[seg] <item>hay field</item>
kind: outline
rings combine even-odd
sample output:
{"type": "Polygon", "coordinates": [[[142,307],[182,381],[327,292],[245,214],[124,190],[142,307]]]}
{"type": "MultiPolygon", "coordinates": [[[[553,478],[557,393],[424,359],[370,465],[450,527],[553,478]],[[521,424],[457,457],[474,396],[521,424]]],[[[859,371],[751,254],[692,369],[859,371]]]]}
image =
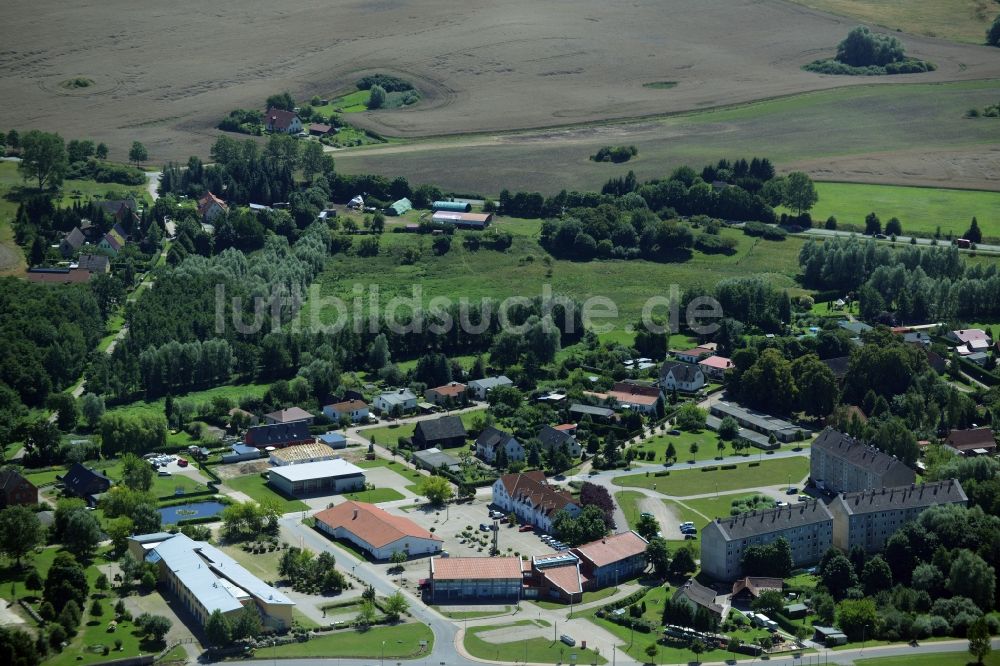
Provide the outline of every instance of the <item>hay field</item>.
{"type": "Polygon", "coordinates": [[[337,153],[337,169],[353,173],[368,172],[407,176],[414,183],[435,183],[458,192],[494,195],[502,188],[557,192],[561,189],[597,189],[610,178],[634,170],[640,179],[661,177],[680,164],[702,165],[723,158],[757,155],[770,157],[780,170],[804,169],[816,179],[1000,190],[1000,120],[963,118],[966,109],[997,98],[1000,85],[996,81],[937,84],[872,85],[809,93],[760,102],[634,122],[596,124],[580,127],[442,138],[337,153]],[[596,163],[588,159],[601,145],[633,144],[639,155],[625,164],[596,163]]]}
{"type": "Polygon", "coordinates": [[[816,9],[850,17],[891,30],[897,29],[911,33],[978,44],[984,43],[985,32],[1000,10],[994,0],[791,0],[797,3],[816,9]]]}
{"type": "MultiPolygon", "coordinates": [[[[219,119],[233,107],[259,107],[268,94],[286,89],[301,99],[349,90],[358,76],[378,70],[403,76],[419,87],[424,99],[416,108],[355,114],[359,123],[389,135],[408,137],[553,126],[614,118],[631,118],[742,102],[803,91],[873,83],[858,77],[830,77],[801,71],[801,65],[829,52],[855,22],[778,0],[639,0],[626,6],[594,0],[472,0],[460,3],[442,0],[288,0],[278,3],[255,0],[180,1],[153,5],[114,0],[91,3],[13,0],[5,6],[0,53],[0,96],[4,101],[7,125],[57,130],[67,137],[87,137],[108,143],[113,158],[123,159],[132,140],[145,142],[153,162],[207,153],[219,119]],[[64,87],[72,79],[92,79],[88,87],[64,87]],[[677,81],[670,89],[643,87],[657,81],[677,81]]],[[[994,50],[915,36],[904,36],[911,55],[937,63],[938,72],[879,79],[879,86],[908,81],[970,80],[1000,76],[1000,60],[994,50]]]]}

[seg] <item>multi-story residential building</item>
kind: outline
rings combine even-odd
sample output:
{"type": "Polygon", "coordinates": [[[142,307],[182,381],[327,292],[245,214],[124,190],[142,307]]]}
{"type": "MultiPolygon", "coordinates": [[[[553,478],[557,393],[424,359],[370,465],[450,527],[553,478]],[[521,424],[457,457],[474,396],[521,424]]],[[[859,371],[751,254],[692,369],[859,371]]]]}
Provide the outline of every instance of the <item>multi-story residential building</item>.
{"type": "Polygon", "coordinates": [[[813,443],[810,453],[810,478],[819,488],[834,493],[851,492],[908,485],[916,481],[915,472],[895,457],[882,452],[832,428],[826,428],[813,443]]]}
{"type": "Polygon", "coordinates": [[[581,511],[581,507],[572,496],[547,484],[543,471],[535,471],[501,476],[493,485],[493,504],[503,511],[514,513],[522,524],[532,524],[546,532],[551,532],[553,519],[558,512],[564,510],[575,518],[581,511]]]}
{"type": "Polygon", "coordinates": [[[835,498],[829,507],[834,518],[833,541],[834,545],[845,551],[855,546],[861,546],[869,553],[881,551],[890,537],[907,523],[915,519],[925,510],[933,506],[943,504],[967,504],[967,496],[958,480],[950,479],[918,485],[914,484],[892,488],[882,488],[842,494],[835,498]]]}
{"type": "Polygon", "coordinates": [[[701,559],[702,570],[714,578],[730,581],[742,575],[742,557],[747,547],[768,544],[784,537],[790,545],[793,565],[798,567],[817,562],[833,542],[833,515],[823,503],[818,501],[806,501],[783,507],[760,511],[753,511],[732,517],[717,519],[704,527],[702,532],[701,559]]]}
{"type": "Polygon", "coordinates": [[[392,415],[408,413],[416,409],[417,405],[417,397],[410,389],[406,388],[385,392],[376,397],[373,404],[374,408],[383,415],[392,415]]]}

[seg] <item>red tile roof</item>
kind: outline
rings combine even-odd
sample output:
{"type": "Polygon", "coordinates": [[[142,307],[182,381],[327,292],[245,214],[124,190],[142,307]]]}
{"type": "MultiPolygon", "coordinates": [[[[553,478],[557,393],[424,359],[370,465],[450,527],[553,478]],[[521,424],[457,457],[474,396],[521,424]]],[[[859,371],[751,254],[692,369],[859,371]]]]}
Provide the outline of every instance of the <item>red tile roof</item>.
{"type": "Polygon", "coordinates": [[[952,430],[947,437],[947,443],[954,448],[960,451],[965,451],[980,448],[996,448],[996,443],[993,432],[990,428],[975,428],[977,429],[957,430],[952,430]]]}
{"type": "Polygon", "coordinates": [[[294,112],[278,109],[270,108],[265,115],[265,125],[269,127],[283,131],[287,131],[297,117],[294,112]]]}
{"type": "Polygon", "coordinates": [[[438,580],[509,579],[520,579],[524,568],[522,561],[519,557],[473,557],[443,558],[437,557],[431,559],[431,574],[433,579],[438,580]]]}
{"type": "Polygon", "coordinates": [[[734,367],[733,362],[728,358],[720,356],[711,356],[700,361],[698,365],[702,365],[715,368],[722,370],[726,370],[734,367]]]}
{"type": "Polygon", "coordinates": [[[406,537],[419,538],[440,541],[442,540],[407,518],[390,514],[374,505],[361,502],[348,501],[341,504],[317,513],[315,519],[333,529],[342,527],[374,547],[379,548],[406,537]]]}
{"type": "Polygon", "coordinates": [[[572,496],[548,485],[543,471],[537,470],[525,473],[509,474],[500,477],[500,481],[510,496],[514,501],[525,502],[541,510],[545,515],[553,515],[569,505],[575,505],[576,502],[572,496]]]}
{"type": "Polygon", "coordinates": [[[578,428],[578,424],[569,423],[571,424],[561,424],[553,426],[554,430],[567,431],[573,431],[578,428]]]}
{"type": "Polygon", "coordinates": [[[197,211],[199,215],[203,216],[211,208],[213,204],[218,204],[224,211],[228,211],[228,206],[223,200],[211,192],[207,192],[201,199],[199,199],[197,211]]]}
{"type": "Polygon", "coordinates": [[[29,281],[37,283],[62,284],[73,284],[86,282],[90,280],[91,275],[90,271],[77,269],[69,270],[54,270],[31,270],[27,271],[25,276],[29,281]]]}
{"type": "Polygon", "coordinates": [[[443,396],[451,396],[455,397],[460,396],[467,390],[467,386],[464,384],[456,382],[451,382],[449,384],[433,388],[428,390],[443,396]]]}
{"type": "Polygon", "coordinates": [[[539,574],[550,582],[554,586],[568,594],[577,594],[583,592],[583,586],[587,579],[583,574],[579,572],[576,562],[560,566],[554,566],[545,568],[540,570],[539,574]]]}
{"type": "Polygon", "coordinates": [[[368,409],[368,404],[361,400],[354,399],[340,402],[328,406],[334,411],[340,413],[349,412],[359,410],[368,409]]]}
{"type": "Polygon", "coordinates": [[[620,561],[645,552],[648,542],[634,532],[629,531],[585,544],[573,549],[573,552],[583,559],[588,561],[596,568],[620,561]]]}

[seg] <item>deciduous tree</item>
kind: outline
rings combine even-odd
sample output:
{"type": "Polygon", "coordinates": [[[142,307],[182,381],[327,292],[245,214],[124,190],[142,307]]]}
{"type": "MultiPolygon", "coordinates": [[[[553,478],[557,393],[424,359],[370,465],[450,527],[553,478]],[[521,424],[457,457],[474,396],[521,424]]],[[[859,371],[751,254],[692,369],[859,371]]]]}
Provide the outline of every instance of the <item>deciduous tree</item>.
{"type": "Polygon", "coordinates": [[[68,166],[68,160],[63,138],[59,134],[42,132],[38,130],[30,130],[21,139],[21,160],[18,165],[18,170],[25,179],[31,178],[37,180],[39,190],[43,190],[48,186],[57,186],[61,184],[68,166]]]}

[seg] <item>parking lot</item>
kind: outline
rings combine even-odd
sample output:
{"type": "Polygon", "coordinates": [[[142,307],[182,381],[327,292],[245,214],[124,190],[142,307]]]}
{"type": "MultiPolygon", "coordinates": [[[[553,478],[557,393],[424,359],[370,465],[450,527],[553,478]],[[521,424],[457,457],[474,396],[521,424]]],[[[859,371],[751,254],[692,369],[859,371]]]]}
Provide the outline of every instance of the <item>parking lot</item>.
{"type": "MultiPolygon", "coordinates": [[[[444,540],[443,549],[452,557],[483,557],[489,555],[492,538],[492,531],[485,532],[480,530],[480,524],[492,525],[493,521],[488,517],[488,504],[485,500],[479,499],[471,503],[455,504],[439,509],[423,505],[405,510],[387,509],[392,513],[406,516],[427,530],[434,528],[434,534],[444,540]],[[471,527],[471,540],[461,535],[471,527]]],[[[498,542],[501,555],[511,555],[518,553],[525,558],[535,555],[550,553],[554,550],[545,544],[536,532],[521,532],[518,528],[499,523],[498,542]]],[[[425,577],[427,570],[426,557],[407,563],[407,573],[425,577]]]]}

